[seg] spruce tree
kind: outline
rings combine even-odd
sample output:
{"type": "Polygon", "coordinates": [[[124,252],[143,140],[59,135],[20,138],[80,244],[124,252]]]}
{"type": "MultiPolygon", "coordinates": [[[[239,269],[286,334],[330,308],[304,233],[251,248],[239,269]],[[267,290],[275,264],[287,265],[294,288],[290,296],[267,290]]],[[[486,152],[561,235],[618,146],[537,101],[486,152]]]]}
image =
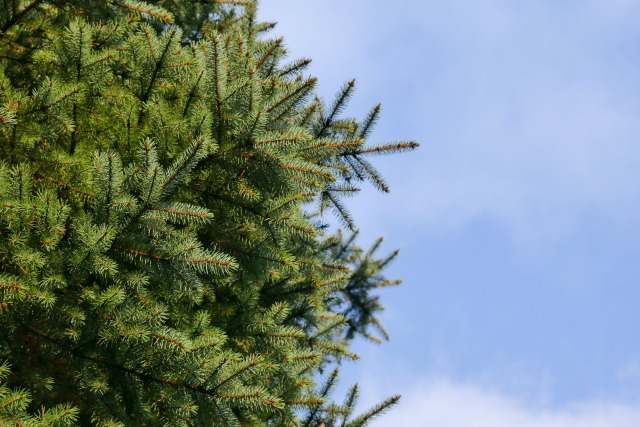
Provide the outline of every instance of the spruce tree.
{"type": "Polygon", "coordinates": [[[0,426],[316,426],[361,426],[395,403],[395,396],[359,416],[352,414],[359,390],[354,386],[341,404],[331,400],[340,361],[358,357],[349,350],[349,342],[358,335],[376,341],[388,337],[377,317],[381,308],[374,289],[398,283],[384,277],[383,268],[397,255],[377,256],[378,242],[367,252],[355,244],[355,226],[343,202],[366,180],[384,192],[388,188],[368,158],[415,148],[416,143],[364,144],[381,110],[377,105],[362,121],[340,116],[353,92],[354,82],[347,82],[329,106],[314,95],[316,80],[304,75],[308,60],[286,61],[283,40],[269,36],[274,24],[257,22],[255,1],[213,0],[2,0],[0,10],[0,426]],[[344,231],[332,232],[327,223],[326,211],[335,212],[344,231]]]}

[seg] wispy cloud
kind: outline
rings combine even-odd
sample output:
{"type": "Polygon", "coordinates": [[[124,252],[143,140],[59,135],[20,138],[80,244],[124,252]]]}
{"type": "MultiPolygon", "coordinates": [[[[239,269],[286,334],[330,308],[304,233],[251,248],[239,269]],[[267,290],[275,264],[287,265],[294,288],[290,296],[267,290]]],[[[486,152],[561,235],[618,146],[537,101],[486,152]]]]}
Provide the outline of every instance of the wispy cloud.
{"type": "Polygon", "coordinates": [[[492,389],[470,383],[459,383],[445,380],[418,383],[408,390],[398,406],[372,424],[372,427],[378,426],[455,427],[585,427],[635,427],[640,425],[640,405],[601,401],[593,401],[577,402],[565,405],[559,408],[549,409],[539,405],[533,405],[492,389]]]}
{"type": "MultiPolygon", "coordinates": [[[[635,118],[639,115],[637,64],[624,57],[628,37],[633,39],[633,31],[613,30],[628,19],[622,14],[601,15],[599,9],[574,4],[573,9],[536,2],[515,3],[500,1],[484,1],[459,11],[452,5],[438,11],[451,19],[427,18],[425,44],[439,45],[441,65],[425,83],[422,100],[412,114],[423,130],[415,129],[425,138],[423,152],[409,161],[403,159],[393,165],[399,179],[390,205],[409,217],[408,227],[460,227],[476,220],[488,219],[499,223],[522,235],[556,235],[569,229],[584,212],[592,211],[614,220],[621,219],[638,198],[640,188],[635,178],[640,160],[640,126],[635,118]]],[[[435,50],[425,46],[426,53],[435,50]]]]}

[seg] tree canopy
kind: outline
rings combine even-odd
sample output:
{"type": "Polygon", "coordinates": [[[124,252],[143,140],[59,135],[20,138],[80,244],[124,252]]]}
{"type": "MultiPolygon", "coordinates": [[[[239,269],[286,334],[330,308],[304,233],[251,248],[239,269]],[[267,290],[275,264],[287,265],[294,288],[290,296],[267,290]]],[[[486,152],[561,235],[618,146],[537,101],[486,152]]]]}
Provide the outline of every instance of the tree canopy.
{"type": "Polygon", "coordinates": [[[363,120],[341,117],[355,84],[348,81],[329,105],[314,95],[316,79],[304,75],[308,59],[286,62],[284,40],[269,36],[274,24],[257,22],[255,1],[6,0],[0,8],[0,322],[0,424],[22,426],[198,426],[310,426],[322,419],[326,426],[362,426],[398,400],[395,396],[357,417],[352,414],[359,390],[354,385],[341,405],[331,399],[340,361],[358,358],[348,348],[355,335],[378,341],[388,337],[377,316],[382,307],[373,290],[398,283],[385,277],[382,270],[397,254],[378,256],[379,240],[368,252],[355,245],[355,225],[343,201],[367,181],[384,192],[389,189],[369,158],[416,148],[412,141],[369,146],[366,141],[381,111],[376,105],[363,120]],[[332,211],[341,222],[337,230],[327,225],[325,212],[332,211]]]}

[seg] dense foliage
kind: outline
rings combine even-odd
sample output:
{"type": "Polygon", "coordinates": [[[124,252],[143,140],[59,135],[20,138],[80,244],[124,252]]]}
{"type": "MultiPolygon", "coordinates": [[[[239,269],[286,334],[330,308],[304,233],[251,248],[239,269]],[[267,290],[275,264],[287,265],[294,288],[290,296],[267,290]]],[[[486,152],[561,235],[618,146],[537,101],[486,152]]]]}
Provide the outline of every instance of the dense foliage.
{"type": "Polygon", "coordinates": [[[333,404],[329,396],[337,378],[336,362],[356,358],[347,344],[357,334],[376,340],[387,336],[375,315],[381,308],[373,289],[397,283],[384,278],[381,271],[396,254],[381,258],[356,246],[353,237],[329,233],[322,213],[332,209],[349,233],[356,229],[342,201],[366,179],[385,192],[387,186],[366,158],[413,148],[414,142],[369,146],[364,145],[380,110],[377,105],[362,122],[339,116],[355,87],[346,83],[330,106],[313,96],[315,80],[302,74],[308,60],[285,63],[283,40],[268,38],[272,24],[256,22],[253,1],[3,0],[0,9],[0,425],[191,426],[310,426],[322,419],[327,426],[360,426],[398,400],[394,397],[358,417],[351,417],[358,387],[350,390],[344,404],[333,404]]]}

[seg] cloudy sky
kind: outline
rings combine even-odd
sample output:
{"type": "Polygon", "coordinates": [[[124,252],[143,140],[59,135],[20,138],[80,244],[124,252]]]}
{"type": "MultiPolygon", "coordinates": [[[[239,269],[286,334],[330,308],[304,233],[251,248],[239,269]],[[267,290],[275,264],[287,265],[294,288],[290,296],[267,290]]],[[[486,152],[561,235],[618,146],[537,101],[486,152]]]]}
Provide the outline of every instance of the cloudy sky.
{"type": "Polygon", "coordinates": [[[377,161],[393,191],[387,196],[368,190],[349,202],[365,243],[384,234],[386,250],[401,248],[401,256],[388,272],[406,283],[383,294],[387,309],[384,318],[393,339],[379,347],[357,344],[363,360],[345,367],[344,382],[361,382],[364,404],[371,404],[393,393],[403,394],[402,404],[375,424],[458,427],[628,427],[640,425],[640,220],[640,3],[635,0],[481,0],[473,1],[451,0],[261,0],[260,19],[279,22],[274,34],[284,36],[292,58],[308,57],[314,60],[310,73],[320,78],[319,94],[330,99],[344,82],[355,77],[359,88],[347,114],[362,117],[376,102],[382,102],[384,114],[370,142],[418,140],[422,145],[419,151],[377,161]]]}

